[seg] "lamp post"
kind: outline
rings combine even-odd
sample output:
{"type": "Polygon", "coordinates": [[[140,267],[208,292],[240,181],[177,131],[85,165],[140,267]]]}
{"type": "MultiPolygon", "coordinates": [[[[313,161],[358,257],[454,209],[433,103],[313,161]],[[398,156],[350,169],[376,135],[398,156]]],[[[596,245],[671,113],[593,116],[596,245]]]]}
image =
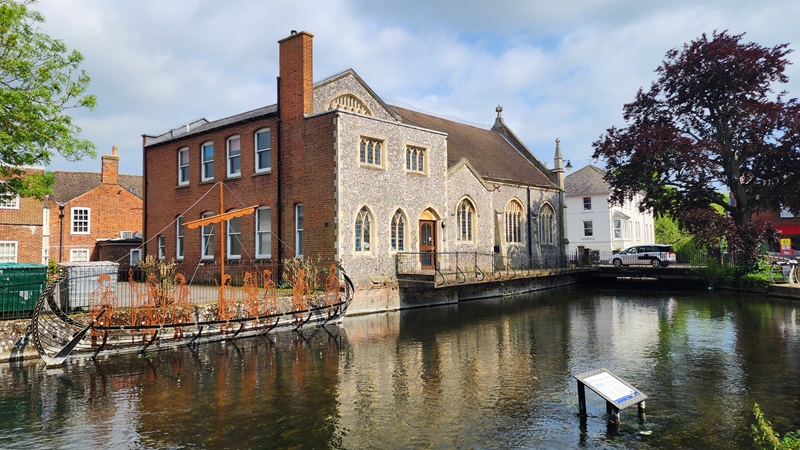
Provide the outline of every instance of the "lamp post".
{"type": "Polygon", "coordinates": [[[60,229],[59,244],[59,262],[63,262],[63,225],[64,211],[65,203],[57,202],[59,209],[60,229]]]}

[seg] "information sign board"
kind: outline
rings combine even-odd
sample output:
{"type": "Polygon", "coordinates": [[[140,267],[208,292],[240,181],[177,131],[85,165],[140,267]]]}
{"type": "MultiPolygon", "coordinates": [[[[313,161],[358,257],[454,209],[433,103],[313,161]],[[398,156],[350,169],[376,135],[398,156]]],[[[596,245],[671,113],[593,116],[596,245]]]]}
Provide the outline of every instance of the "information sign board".
{"type": "Polygon", "coordinates": [[[623,409],[634,404],[644,401],[647,397],[646,395],[609,371],[603,368],[575,376],[575,378],[596,393],[619,409],[623,409]]]}

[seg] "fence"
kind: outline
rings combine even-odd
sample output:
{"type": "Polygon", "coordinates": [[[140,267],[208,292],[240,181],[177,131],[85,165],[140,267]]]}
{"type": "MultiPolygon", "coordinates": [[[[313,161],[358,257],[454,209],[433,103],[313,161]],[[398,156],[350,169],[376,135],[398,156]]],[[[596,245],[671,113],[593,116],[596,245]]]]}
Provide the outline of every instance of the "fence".
{"type": "Polygon", "coordinates": [[[396,254],[396,273],[399,278],[405,275],[433,275],[436,285],[452,284],[538,276],[547,273],[569,269],[567,258],[556,249],[545,249],[538,255],[532,257],[522,252],[513,252],[509,254],[470,252],[405,252],[396,254]]]}

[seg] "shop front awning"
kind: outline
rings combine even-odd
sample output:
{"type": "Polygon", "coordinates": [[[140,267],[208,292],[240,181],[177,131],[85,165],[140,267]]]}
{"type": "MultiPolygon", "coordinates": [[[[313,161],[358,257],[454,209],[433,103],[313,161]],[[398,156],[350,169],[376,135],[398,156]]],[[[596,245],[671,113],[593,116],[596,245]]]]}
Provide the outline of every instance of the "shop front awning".
{"type": "Polygon", "coordinates": [[[800,225],[775,225],[776,229],[780,235],[800,235],[800,225]]]}

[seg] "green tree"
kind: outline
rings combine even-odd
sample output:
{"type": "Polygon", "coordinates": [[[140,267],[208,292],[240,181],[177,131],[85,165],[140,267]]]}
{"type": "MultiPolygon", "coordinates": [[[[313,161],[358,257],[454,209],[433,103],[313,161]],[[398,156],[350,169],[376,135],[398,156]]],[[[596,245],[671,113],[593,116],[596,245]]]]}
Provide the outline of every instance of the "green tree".
{"type": "Polygon", "coordinates": [[[95,157],[95,147],[90,141],[79,138],[80,130],[68,113],[69,109],[83,107],[93,109],[96,103],[95,97],[85,93],[90,81],[89,76],[79,67],[84,57],[77,51],[69,51],[64,43],[41,32],[39,26],[44,20],[44,16],[30,8],[35,0],[0,0],[0,178],[6,182],[0,184],[0,196],[12,194],[28,197],[43,198],[50,190],[53,179],[52,174],[27,175],[21,166],[48,165],[56,151],[68,160],[78,160],[85,156],[95,157]]]}
{"type": "Polygon", "coordinates": [[[775,232],[771,226],[754,220],[753,214],[762,210],[784,207],[800,215],[800,105],[796,99],[787,99],[785,92],[774,92],[773,86],[788,81],[785,71],[790,51],[785,43],[771,48],[741,41],[743,36],[716,32],[710,37],[705,35],[683,46],[669,51],[663,63],[656,70],[658,77],[647,92],[640,88],[634,101],[624,106],[623,111],[627,126],[621,128],[611,127],[594,144],[594,157],[606,160],[607,172],[606,181],[612,186],[612,200],[619,202],[639,192],[646,193],[642,206],[677,219],[682,229],[692,233],[701,245],[712,247],[724,240],[742,268],[752,267],[761,243],[775,232]],[[731,193],[733,201],[728,202],[718,190],[719,185],[731,193]],[[721,207],[726,214],[718,214],[711,205],[721,207]]]}

